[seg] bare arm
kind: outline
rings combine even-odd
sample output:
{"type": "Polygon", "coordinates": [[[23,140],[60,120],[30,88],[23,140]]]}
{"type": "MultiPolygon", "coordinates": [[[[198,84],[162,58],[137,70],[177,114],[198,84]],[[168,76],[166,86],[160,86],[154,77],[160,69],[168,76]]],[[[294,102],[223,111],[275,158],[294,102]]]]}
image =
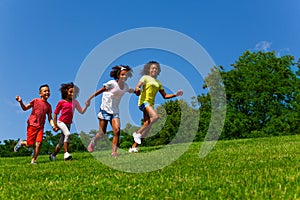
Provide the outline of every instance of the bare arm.
{"type": "Polygon", "coordinates": [[[89,106],[90,104],[91,103],[87,101],[85,104],[85,107],[84,108],[80,108],[82,107],[78,104],[79,107],[77,107],[77,111],[81,114],[84,114],[89,106]]]}
{"type": "Polygon", "coordinates": [[[52,118],[52,115],[51,114],[47,114],[48,116],[48,120],[50,124],[53,128],[55,127],[54,122],[52,118]]]}
{"type": "Polygon", "coordinates": [[[140,89],[143,84],[143,82],[139,81],[135,88],[134,94],[135,93],[138,97],[140,95],[141,91],[141,89],[140,89]]]}
{"type": "Polygon", "coordinates": [[[159,90],[160,93],[164,99],[168,99],[173,98],[178,96],[182,96],[183,95],[183,91],[181,90],[177,91],[176,94],[166,94],[165,90],[159,90]]]}
{"type": "Polygon", "coordinates": [[[131,87],[128,91],[128,93],[134,93],[136,91],[132,88],[131,87]]]}
{"type": "Polygon", "coordinates": [[[54,127],[58,127],[57,124],[57,114],[54,113],[54,119],[52,120],[53,122],[54,127]]]}
{"type": "Polygon", "coordinates": [[[85,105],[90,105],[90,103],[91,99],[97,96],[107,90],[106,89],[104,86],[98,90],[89,97],[86,102],[85,105]]]}
{"type": "Polygon", "coordinates": [[[137,95],[138,97],[140,94],[140,90],[138,90],[138,91],[132,88],[131,87],[128,91],[129,93],[133,93],[137,95]]]}
{"type": "Polygon", "coordinates": [[[48,120],[54,131],[57,132],[59,128],[57,126],[54,122],[53,118],[52,120],[52,115],[48,113],[47,116],[48,114],[48,120]]]}
{"type": "Polygon", "coordinates": [[[16,100],[20,103],[20,105],[23,111],[25,111],[31,108],[32,106],[29,104],[25,105],[22,100],[23,99],[19,96],[16,96],[16,100]]]}

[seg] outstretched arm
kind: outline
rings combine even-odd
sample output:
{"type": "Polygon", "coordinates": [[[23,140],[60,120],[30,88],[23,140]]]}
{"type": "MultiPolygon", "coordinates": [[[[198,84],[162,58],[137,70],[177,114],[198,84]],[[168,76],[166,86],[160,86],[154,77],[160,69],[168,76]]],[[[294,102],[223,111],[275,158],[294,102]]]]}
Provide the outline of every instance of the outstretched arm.
{"type": "Polygon", "coordinates": [[[137,95],[138,97],[140,94],[140,90],[138,91],[134,90],[136,89],[131,88],[128,90],[129,93],[133,93],[137,95]]]}
{"type": "Polygon", "coordinates": [[[128,93],[134,93],[136,91],[132,88],[130,88],[129,90],[128,88],[128,93]]]}
{"type": "Polygon", "coordinates": [[[179,90],[175,93],[177,94],[166,94],[165,90],[159,90],[160,93],[164,99],[168,99],[173,98],[178,96],[182,96],[183,95],[183,91],[181,90],[179,90]]]}
{"type": "Polygon", "coordinates": [[[90,105],[90,101],[88,101],[85,103],[85,107],[84,108],[80,108],[82,107],[78,104],[78,105],[77,109],[80,114],[84,114],[89,106],[90,105]]]}
{"type": "Polygon", "coordinates": [[[107,90],[106,89],[104,86],[98,90],[89,97],[86,102],[85,105],[90,105],[90,103],[91,99],[97,96],[107,90]]]}
{"type": "Polygon", "coordinates": [[[19,102],[21,107],[23,111],[25,111],[31,108],[32,106],[29,104],[25,105],[23,102],[21,97],[20,96],[16,96],[16,101],[18,101],[19,102]]]}

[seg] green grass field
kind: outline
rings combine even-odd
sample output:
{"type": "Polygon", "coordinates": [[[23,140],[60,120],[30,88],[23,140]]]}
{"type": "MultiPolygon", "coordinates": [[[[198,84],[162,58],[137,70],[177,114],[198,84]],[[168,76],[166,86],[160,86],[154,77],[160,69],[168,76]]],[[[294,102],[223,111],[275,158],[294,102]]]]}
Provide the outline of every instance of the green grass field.
{"type": "MultiPolygon", "coordinates": [[[[63,161],[63,155],[59,154],[56,162],[50,162],[48,156],[39,156],[37,165],[29,165],[30,157],[0,158],[1,167],[0,190],[0,199],[300,199],[300,135],[293,136],[225,141],[219,141],[211,152],[205,158],[199,158],[200,143],[193,143],[183,155],[171,164],[161,169],[152,172],[142,173],[128,173],[116,170],[101,163],[95,157],[88,153],[73,153],[74,160],[67,162],[63,161]]],[[[145,153],[155,150],[156,146],[151,148],[141,148],[141,152],[137,154],[131,154],[124,152],[116,159],[111,158],[110,151],[100,152],[104,156],[109,156],[110,162],[133,165],[132,157],[137,158],[145,153]]]]}

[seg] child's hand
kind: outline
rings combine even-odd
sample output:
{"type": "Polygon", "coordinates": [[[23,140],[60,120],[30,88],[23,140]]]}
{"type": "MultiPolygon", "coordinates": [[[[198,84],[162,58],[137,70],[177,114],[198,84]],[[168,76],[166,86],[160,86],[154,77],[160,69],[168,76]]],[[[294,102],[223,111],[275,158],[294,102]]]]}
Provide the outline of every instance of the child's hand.
{"type": "Polygon", "coordinates": [[[22,100],[20,96],[16,96],[16,101],[21,102],[22,102],[22,100]]]}
{"type": "Polygon", "coordinates": [[[180,91],[177,91],[176,96],[182,96],[183,95],[183,91],[182,90],[178,90],[180,91]]]}
{"type": "Polygon", "coordinates": [[[85,104],[88,108],[90,105],[90,100],[87,100],[85,103],[85,104]]]}
{"type": "Polygon", "coordinates": [[[142,93],[141,92],[140,88],[135,88],[137,89],[133,92],[138,96],[142,93]]]}
{"type": "Polygon", "coordinates": [[[54,128],[53,126],[53,131],[57,132],[59,129],[56,125],[54,128]]]}

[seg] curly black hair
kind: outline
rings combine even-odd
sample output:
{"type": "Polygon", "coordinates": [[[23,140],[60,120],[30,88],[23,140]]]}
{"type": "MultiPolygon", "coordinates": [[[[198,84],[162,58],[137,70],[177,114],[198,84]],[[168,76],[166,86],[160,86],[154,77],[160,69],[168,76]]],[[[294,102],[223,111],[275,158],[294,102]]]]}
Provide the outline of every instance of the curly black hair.
{"type": "Polygon", "coordinates": [[[161,71],[161,69],[160,64],[156,61],[149,61],[149,62],[145,64],[143,69],[141,70],[140,74],[143,75],[149,75],[149,72],[151,65],[155,64],[157,66],[158,70],[157,76],[158,75],[159,75],[161,71]]]}
{"type": "Polygon", "coordinates": [[[122,70],[126,70],[127,71],[127,75],[128,77],[132,77],[132,70],[129,66],[125,65],[118,65],[120,66],[116,66],[112,67],[112,71],[110,73],[110,77],[114,78],[115,80],[119,79],[119,75],[122,70]]]}
{"type": "Polygon", "coordinates": [[[68,94],[68,90],[71,88],[74,88],[74,98],[77,98],[80,90],[73,82],[69,82],[71,83],[61,84],[60,92],[61,90],[61,95],[62,99],[66,99],[68,94]]]}

